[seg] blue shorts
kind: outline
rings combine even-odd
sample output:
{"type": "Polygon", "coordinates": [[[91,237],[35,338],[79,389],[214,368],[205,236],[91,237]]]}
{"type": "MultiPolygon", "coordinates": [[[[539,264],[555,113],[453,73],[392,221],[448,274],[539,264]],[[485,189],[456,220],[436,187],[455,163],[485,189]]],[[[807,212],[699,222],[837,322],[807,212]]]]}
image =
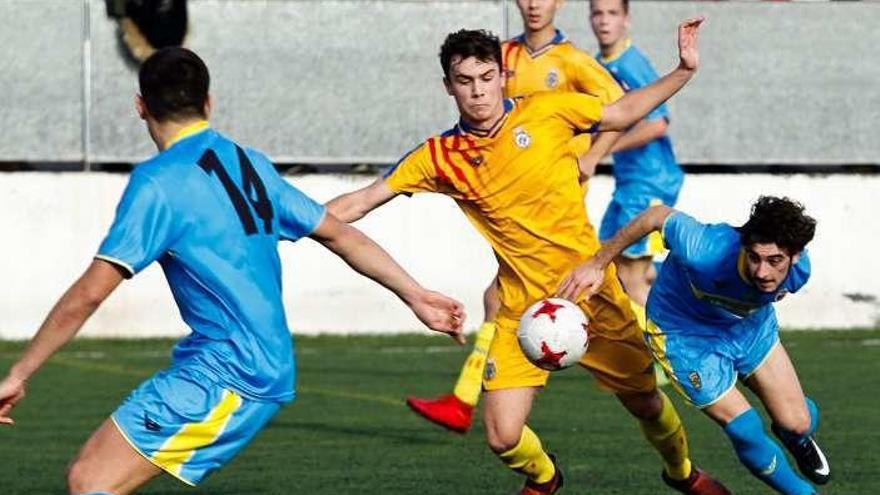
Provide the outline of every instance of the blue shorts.
{"type": "Polygon", "coordinates": [[[248,444],[281,407],[281,403],[254,401],[243,397],[210,381],[197,371],[179,368],[161,371],[136,388],[110,417],[130,445],[150,462],[189,485],[196,485],[212,472],[228,462],[248,444]]]}
{"type": "MultiPolygon", "coordinates": [[[[613,198],[604,214],[600,225],[599,236],[602,242],[608,241],[620,230],[642,212],[651,206],[661,204],[669,204],[659,199],[646,196],[633,196],[623,201],[613,198]]],[[[640,239],[625,249],[622,255],[628,258],[634,258],[651,257],[661,253],[665,250],[660,232],[654,232],[640,239]]]]}
{"type": "Polygon", "coordinates": [[[686,328],[674,328],[668,325],[662,329],[649,319],[645,335],[646,343],[654,356],[678,391],[697,407],[702,408],[710,406],[735,387],[738,379],[745,379],[761,366],[778,340],[778,326],[775,315],[758,324],[746,324],[727,329],[705,327],[698,324],[688,324],[686,328]]]}

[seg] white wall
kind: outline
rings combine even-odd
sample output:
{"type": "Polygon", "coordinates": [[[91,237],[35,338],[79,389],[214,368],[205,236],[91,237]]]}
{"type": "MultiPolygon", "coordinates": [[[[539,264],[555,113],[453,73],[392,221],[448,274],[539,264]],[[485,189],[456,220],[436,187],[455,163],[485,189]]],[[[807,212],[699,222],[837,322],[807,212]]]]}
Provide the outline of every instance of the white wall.
{"type": "MultiPolygon", "coordinates": [[[[819,221],[818,235],[811,248],[815,274],[803,292],[786,298],[778,307],[783,326],[803,328],[869,326],[877,324],[880,308],[876,302],[855,302],[846,294],[858,294],[872,298],[880,297],[880,284],[873,248],[880,236],[880,225],[873,216],[874,199],[880,188],[880,176],[836,176],[705,175],[688,177],[679,206],[703,220],[740,223],[747,217],[749,204],[760,192],[789,195],[802,201],[819,221]]],[[[114,207],[128,176],[112,174],[41,174],[22,173],[0,175],[0,232],[4,232],[0,250],[0,338],[29,338],[57,298],[88,264],[113,216],[114,207]]],[[[480,296],[495,270],[494,257],[451,200],[434,194],[396,199],[358,224],[377,240],[425,285],[458,297],[466,303],[472,328],[481,319],[480,296]]],[[[356,274],[314,242],[307,240],[282,246],[286,301],[291,328],[297,333],[391,332],[410,331],[421,327],[401,303],[383,289],[356,274]]],[[[154,265],[119,289],[87,324],[85,335],[138,337],[181,335],[186,330],[176,310],[160,269],[154,265]]],[[[370,177],[316,175],[292,178],[293,183],[322,202],[372,181],[370,177]]],[[[595,178],[588,200],[591,217],[598,223],[612,189],[610,177],[595,178]]]]}

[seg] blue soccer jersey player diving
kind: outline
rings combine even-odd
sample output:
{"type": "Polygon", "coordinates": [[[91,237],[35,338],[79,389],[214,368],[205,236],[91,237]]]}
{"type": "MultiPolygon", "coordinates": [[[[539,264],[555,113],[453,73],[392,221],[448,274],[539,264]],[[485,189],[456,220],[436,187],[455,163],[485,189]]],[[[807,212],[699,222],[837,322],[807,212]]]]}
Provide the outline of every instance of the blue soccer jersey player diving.
{"type": "Polygon", "coordinates": [[[10,411],[24,395],[26,381],[70,338],[120,283],[156,261],[161,265],[183,319],[193,331],[174,346],[171,365],[142,383],[92,435],[71,464],[67,481],[71,494],[129,494],[164,471],[193,486],[234,457],[295,394],[293,347],[282,303],[281,265],[277,249],[278,241],[311,237],[345,260],[350,266],[397,294],[428,327],[459,338],[464,315],[459,302],[421,287],[381,248],[357,230],[337,220],[320,205],[281,178],[264,154],[244,148],[209,127],[207,120],[211,110],[208,70],[200,58],[187,49],[169,48],[158,51],[142,65],[139,75],[140,91],[135,105],[160,153],[135,168],[117,208],[116,217],[92,264],[56,304],[19,360],[0,384],[0,424],[13,424],[10,411]]]}
{"type": "Polygon", "coordinates": [[[648,297],[648,326],[645,332],[646,343],[679,392],[721,426],[730,439],[740,461],[760,480],[785,495],[815,495],[814,486],[796,474],[779,445],[767,434],[760,418],[736,384],[740,379],[758,396],[772,420],[772,431],[796,460],[800,473],[815,484],[826,484],[830,478],[830,465],[815,439],[820,417],[816,402],[805,396],[791,360],[779,340],[776,315],[772,304],[803,287],[810,275],[810,261],[804,246],[813,239],[816,221],[805,214],[803,206],[787,198],[763,196],[754,203],[749,220],[739,228],[726,224],[706,224],[666,206],[653,206],[622,229],[591,259],[576,269],[560,286],[559,295],[573,300],[593,294],[600,287],[605,267],[629,245],[652,231],[659,231],[670,252],[648,297]]]}

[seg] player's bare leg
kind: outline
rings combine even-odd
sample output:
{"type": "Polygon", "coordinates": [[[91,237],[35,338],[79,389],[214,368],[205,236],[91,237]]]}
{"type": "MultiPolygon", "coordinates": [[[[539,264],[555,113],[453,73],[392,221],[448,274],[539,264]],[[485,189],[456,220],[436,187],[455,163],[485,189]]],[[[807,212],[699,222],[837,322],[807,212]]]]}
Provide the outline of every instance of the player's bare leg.
{"type": "MultiPolygon", "coordinates": [[[[647,327],[646,303],[651,284],[656,276],[656,271],[653,265],[652,257],[648,256],[633,258],[618,256],[615,260],[618,276],[624,289],[631,301],[631,306],[642,329],[647,327]]],[[[658,385],[663,386],[669,383],[668,379],[660,366],[655,364],[655,374],[658,385]]]]}
{"type": "Polygon", "coordinates": [[[94,493],[111,493],[115,495],[127,495],[163,472],[161,469],[148,461],[127,442],[109,417],[92,435],[85,443],[69,466],[67,478],[70,495],[84,495],[94,493]]]}
{"type": "Polygon", "coordinates": [[[452,394],[445,394],[433,399],[424,399],[416,397],[407,397],[407,404],[412,410],[426,419],[457,433],[466,433],[472,425],[473,413],[479,399],[488,350],[495,333],[494,319],[500,308],[497,274],[485,291],[483,299],[485,319],[477,332],[473,349],[466,360],[460,372],[452,394]]]}
{"type": "Polygon", "coordinates": [[[761,419],[742,393],[734,387],[715,402],[702,410],[721,426],[730,439],[739,459],[754,475],[779,493],[790,495],[811,495],[815,493],[811,485],[796,475],[779,445],[767,434],[761,419]]]}
{"type": "Polygon", "coordinates": [[[554,494],[562,485],[562,473],[556,466],[555,460],[544,450],[539,438],[526,424],[535,397],[538,391],[538,387],[519,387],[485,392],[484,405],[484,423],[488,445],[501,461],[511,469],[527,476],[527,481],[520,495],[531,495],[554,494]]]}
{"type": "Polygon", "coordinates": [[[801,473],[815,483],[824,484],[829,481],[831,473],[830,466],[825,455],[816,442],[814,437],[819,421],[818,406],[810,399],[805,397],[794,367],[782,344],[778,342],[768,355],[765,361],[747,380],[747,384],[761,400],[773,421],[772,430],[796,459],[801,473]]]}

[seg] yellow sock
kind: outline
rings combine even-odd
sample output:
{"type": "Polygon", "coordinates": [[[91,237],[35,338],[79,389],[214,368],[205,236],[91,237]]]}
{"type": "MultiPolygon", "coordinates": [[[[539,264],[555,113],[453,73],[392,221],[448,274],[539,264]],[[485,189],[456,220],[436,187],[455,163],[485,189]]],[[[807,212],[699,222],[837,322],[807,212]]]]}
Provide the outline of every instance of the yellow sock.
{"type": "Polygon", "coordinates": [[[489,347],[495,334],[495,324],[491,322],[484,322],[477,331],[474,347],[463,366],[453,392],[455,396],[463,402],[472,406],[477,404],[482,386],[482,379],[489,347]]]}
{"type": "Polygon", "coordinates": [[[499,455],[500,460],[511,469],[525,475],[536,483],[545,483],[551,480],[555,474],[555,467],[552,461],[543,448],[539,438],[526,424],[523,429],[519,443],[514,448],[499,455]]]}
{"type": "Polygon", "coordinates": [[[688,446],[684,428],[672,402],[662,391],[658,391],[663,403],[663,408],[659,417],[654,420],[640,420],[640,426],[645,437],[661,455],[666,473],[673,479],[678,480],[686,479],[690,475],[691,469],[691,463],[688,457],[688,446]]]}

